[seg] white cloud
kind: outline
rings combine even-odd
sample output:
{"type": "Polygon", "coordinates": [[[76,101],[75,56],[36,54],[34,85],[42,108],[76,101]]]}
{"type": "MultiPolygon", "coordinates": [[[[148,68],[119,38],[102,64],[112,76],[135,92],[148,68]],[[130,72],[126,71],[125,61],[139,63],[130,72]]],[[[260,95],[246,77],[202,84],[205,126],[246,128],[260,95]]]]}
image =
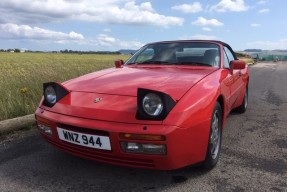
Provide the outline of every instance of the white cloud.
{"type": "Polygon", "coordinates": [[[217,38],[215,36],[211,35],[206,35],[199,34],[191,36],[193,38],[191,39],[205,40],[214,40],[217,38]]]}
{"type": "Polygon", "coordinates": [[[211,11],[222,12],[227,12],[229,11],[234,12],[238,12],[247,11],[249,8],[249,6],[245,5],[245,4],[244,0],[221,0],[219,3],[211,7],[211,11]]]}
{"type": "Polygon", "coordinates": [[[109,32],[113,31],[109,28],[106,28],[102,30],[105,32],[109,32]]]}
{"type": "Polygon", "coordinates": [[[197,17],[199,18],[195,21],[191,23],[194,25],[205,26],[218,26],[216,27],[220,26],[223,26],[224,24],[216,19],[211,19],[209,20],[203,17],[197,17]]]}
{"type": "Polygon", "coordinates": [[[257,12],[259,13],[267,13],[271,11],[268,9],[262,9],[257,12]]]}
{"type": "Polygon", "coordinates": [[[144,45],[144,44],[138,41],[129,41],[121,40],[111,36],[104,34],[100,34],[95,38],[91,39],[87,39],[81,34],[72,31],[68,33],[64,33],[62,32],[49,30],[37,27],[32,27],[28,25],[20,25],[8,23],[9,24],[0,24],[0,39],[13,40],[17,40],[17,41],[21,40],[34,42],[42,44],[71,44],[71,43],[75,44],[86,45],[103,48],[103,47],[110,48],[114,50],[118,50],[124,48],[134,49],[138,49],[144,45]]]}
{"type": "Polygon", "coordinates": [[[208,27],[203,27],[202,30],[205,31],[210,31],[212,30],[208,27]]]}
{"type": "Polygon", "coordinates": [[[118,39],[110,36],[106,34],[99,34],[96,39],[90,41],[89,43],[92,44],[100,46],[109,47],[113,47],[113,49],[116,48],[116,50],[122,49],[123,48],[134,49],[138,49],[144,45],[144,44],[138,41],[127,41],[118,39]]]}
{"type": "Polygon", "coordinates": [[[172,16],[168,16],[157,13],[150,2],[144,2],[137,5],[135,1],[129,0],[106,0],[102,1],[84,0],[74,0],[70,1],[64,0],[47,0],[43,1],[35,0],[0,0],[0,22],[5,23],[39,23],[55,21],[56,22],[63,20],[79,20],[104,23],[117,24],[144,25],[154,25],[166,27],[176,25],[182,25],[185,19],[172,16]]]}
{"type": "Polygon", "coordinates": [[[100,18],[98,15],[85,17],[87,15],[83,15],[82,19],[95,21],[112,23],[121,24],[154,25],[162,26],[167,27],[173,25],[181,25],[184,23],[184,19],[182,18],[161,15],[153,11],[152,7],[150,2],[143,3],[139,5],[136,5],[135,2],[129,2],[125,4],[124,8],[119,9],[121,8],[115,7],[110,10],[104,10],[104,11],[100,16],[100,18]]]}
{"type": "Polygon", "coordinates": [[[262,25],[255,23],[250,25],[252,26],[250,27],[260,27],[262,25]]]}
{"type": "Polygon", "coordinates": [[[105,34],[100,34],[99,36],[98,34],[97,40],[101,45],[105,46],[109,46],[116,43],[117,40],[113,37],[111,37],[105,34]]]}
{"type": "Polygon", "coordinates": [[[216,38],[216,36],[210,35],[197,34],[195,35],[187,35],[179,37],[180,40],[192,39],[199,40],[215,40],[216,38]]]}
{"type": "Polygon", "coordinates": [[[287,38],[285,39],[281,39],[277,41],[257,41],[248,43],[247,46],[250,48],[255,48],[268,50],[281,49],[285,49],[286,51],[287,47],[287,38]]]}
{"type": "Polygon", "coordinates": [[[260,5],[263,5],[267,3],[269,1],[265,0],[261,0],[257,3],[260,5]]]}
{"type": "Polygon", "coordinates": [[[68,33],[66,33],[55,31],[45,29],[37,27],[32,27],[28,25],[20,25],[9,23],[5,24],[0,24],[0,38],[11,39],[19,39],[44,41],[63,42],[63,41],[68,42],[73,42],[82,41],[85,39],[83,35],[72,31],[68,33]]]}
{"type": "Polygon", "coordinates": [[[198,2],[193,2],[195,3],[188,4],[184,4],[173,6],[172,9],[175,10],[180,11],[184,13],[197,13],[202,11],[203,10],[202,5],[198,2]]]}

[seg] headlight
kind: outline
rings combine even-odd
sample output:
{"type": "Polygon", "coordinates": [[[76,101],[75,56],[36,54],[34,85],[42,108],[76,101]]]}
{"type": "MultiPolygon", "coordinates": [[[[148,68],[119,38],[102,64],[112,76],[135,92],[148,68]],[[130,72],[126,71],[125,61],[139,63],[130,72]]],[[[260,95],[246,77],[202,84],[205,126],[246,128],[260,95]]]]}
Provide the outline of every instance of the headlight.
{"type": "Polygon", "coordinates": [[[48,107],[52,107],[59,101],[68,94],[69,94],[69,91],[62,85],[58,83],[53,82],[43,83],[44,100],[43,105],[48,107]]]}
{"type": "Polygon", "coordinates": [[[137,111],[136,118],[140,120],[154,120],[159,121],[164,120],[176,104],[176,103],[168,94],[161,92],[153,90],[138,88],[137,99],[137,105],[138,109],[137,111]]]}
{"type": "Polygon", "coordinates": [[[46,100],[46,101],[52,105],[54,105],[56,103],[57,99],[56,92],[54,88],[50,85],[51,86],[48,86],[46,87],[44,92],[46,100]]]}
{"type": "Polygon", "coordinates": [[[156,116],[160,115],[163,109],[163,103],[161,99],[158,95],[153,93],[148,93],[150,94],[146,94],[142,102],[143,108],[146,113],[151,116],[156,116]]]}

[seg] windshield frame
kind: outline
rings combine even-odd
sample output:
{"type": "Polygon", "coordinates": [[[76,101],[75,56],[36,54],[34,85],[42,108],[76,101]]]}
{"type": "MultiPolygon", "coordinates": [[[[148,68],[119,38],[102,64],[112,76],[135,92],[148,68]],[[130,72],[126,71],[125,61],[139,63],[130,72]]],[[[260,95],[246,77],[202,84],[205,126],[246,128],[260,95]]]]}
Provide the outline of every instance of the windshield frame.
{"type": "Polygon", "coordinates": [[[215,42],[201,41],[203,42],[197,41],[194,42],[192,41],[181,42],[173,41],[171,42],[161,42],[148,44],[144,46],[140,49],[129,59],[125,63],[125,65],[146,65],[150,64],[157,65],[180,65],[203,66],[216,67],[221,68],[221,61],[220,57],[221,53],[220,45],[215,42]],[[205,59],[205,55],[204,55],[207,50],[215,50],[209,52],[215,52],[216,59],[216,63],[212,64],[201,61],[205,59]],[[185,50],[191,50],[195,48],[194,52],[190,51],[191,55],[187,55],[187,57],[191,58],[193,57],[198,59],[193,60],[192,59],[181,62],[177,59],[184,58],[179,56],[180,54],[184,55],[189,53],[185,50]],[[154,49],[154,52],[151,58],[140,60],[139,57],[143,57],[145,53],[149,49],[154,49]],[[170,62],[167,60],[161,60],[164,58],[171,57],[171,54],[175,54],[177,61],[170,62]],[[160,52],[165,52],[161,58],[161,59],[154,59],[156,54],[162,53],[160,52]],[[196,50],[199,52],[197,56],[196,50]],[[203,51],[199,50],[202,49],[203,51]]]}

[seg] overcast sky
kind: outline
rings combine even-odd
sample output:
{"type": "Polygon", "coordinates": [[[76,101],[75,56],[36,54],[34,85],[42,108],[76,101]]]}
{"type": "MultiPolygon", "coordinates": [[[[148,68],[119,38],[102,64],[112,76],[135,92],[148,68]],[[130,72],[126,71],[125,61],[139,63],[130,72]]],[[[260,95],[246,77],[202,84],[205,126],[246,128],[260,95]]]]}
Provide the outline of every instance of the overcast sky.
{"type": "Polygon", "coordinates": [[[104,0],[0,0],[0,49],[16,48],[45,51],[66,49],[92,51],[107,50],[113,51],[121,49],[137,49],[147,43],[156,41],[186,39],[214,39],[227,42],[236,50],[241,50],[249,48],[274,49],[287,49],[287,0],[209,0],[203,1],[181,0],[104,0]]]}

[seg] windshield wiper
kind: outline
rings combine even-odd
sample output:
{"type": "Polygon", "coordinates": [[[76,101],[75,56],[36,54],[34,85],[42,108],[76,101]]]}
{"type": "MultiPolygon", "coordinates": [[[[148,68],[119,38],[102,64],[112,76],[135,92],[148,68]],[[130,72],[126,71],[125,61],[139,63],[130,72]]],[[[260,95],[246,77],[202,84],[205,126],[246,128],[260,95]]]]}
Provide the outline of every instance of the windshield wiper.
{"type": "Polygon", "coordinates": [[[200,66],[212,66],[210,65],[205,63],[195,62],[179,62],[175,64],[186,65],[200,66]]]}
{"type": "Polygon", "coordinates": [[[148,61],[144,61],[140,63],[137,64],[165,64],[170,63],[165,61],[151,60],[146,60],[148,61]]]}

